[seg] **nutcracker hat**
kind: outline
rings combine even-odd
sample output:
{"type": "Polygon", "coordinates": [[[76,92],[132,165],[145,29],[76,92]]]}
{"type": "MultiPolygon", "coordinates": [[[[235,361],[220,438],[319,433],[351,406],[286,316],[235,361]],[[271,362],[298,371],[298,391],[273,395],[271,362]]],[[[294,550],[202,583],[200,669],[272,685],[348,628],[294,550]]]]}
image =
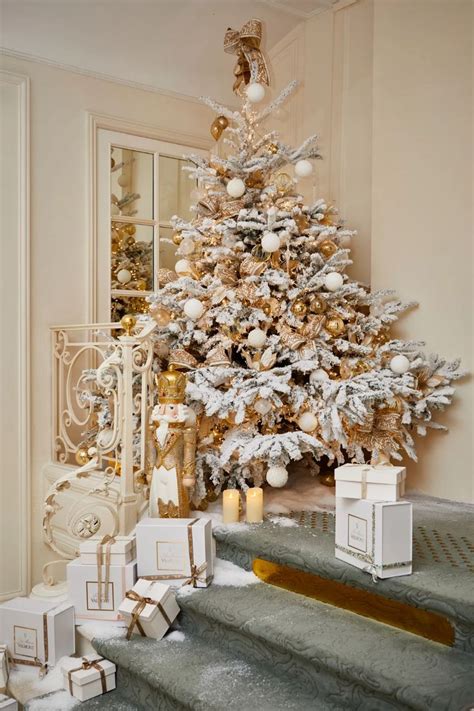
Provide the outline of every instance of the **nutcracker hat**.
{"type": "Polygon", "coordinates": [[[185,375],[177,370],[170,368],[170,369],[159,374],[156,378],[156,383],[158,390],[158,396],[159,402],[163,404],[170,403],[182,403],[184,402],[187,379],[185,375]]]}

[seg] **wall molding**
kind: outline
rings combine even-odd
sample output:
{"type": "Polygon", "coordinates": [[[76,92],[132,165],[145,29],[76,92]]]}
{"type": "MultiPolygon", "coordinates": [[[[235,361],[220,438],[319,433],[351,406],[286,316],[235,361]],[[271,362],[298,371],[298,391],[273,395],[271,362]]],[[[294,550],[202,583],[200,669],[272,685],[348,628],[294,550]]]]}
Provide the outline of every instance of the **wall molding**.
{"type": "Polygon", "coordinates": [[[12,58],[46,65],[59,70],[65,71],[100,80],[122,85],[131,88],[149,92],[183,101],[195,103],[201,106],[203,105],[199,97],[183,94],[151,85],[121,78],[121,77],[86,69],[75,65],[70,65],[46,58],[41,56],[15,50],[5,47],[0,47],[0,54],[12,58]]]}
{"type": "Polygon", "coordinates": [[[19,397],[17,426],[19,443],[18,452],[19,509],[18,514],[20,518],[18,555],[19,583],[18,589],[0,592],[0,601],[16,596],[29,594],[30,587],[31,539],[31,435],[30,418],[31,414],[30,389],[30,118],[30,84],[27,76],[10,72],[5,70],[0,70],[0,83],[16,86],[18,91],[18,207],[18,261],[17,265],[18,283],[17,293],[19,316],[17,344],[19,397]]]}

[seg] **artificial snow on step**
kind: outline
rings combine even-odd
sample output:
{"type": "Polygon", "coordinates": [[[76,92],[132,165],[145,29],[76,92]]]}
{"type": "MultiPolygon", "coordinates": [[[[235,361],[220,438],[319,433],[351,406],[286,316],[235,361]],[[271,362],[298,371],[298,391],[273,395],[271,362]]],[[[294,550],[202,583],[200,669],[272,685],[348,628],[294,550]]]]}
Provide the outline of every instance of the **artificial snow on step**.
{"type": "MultiPolygon", "coordinates": [[[[21,666],[16,667],[12,667],[9,680],[9,688],[11,693],[23,705],[36,697],[41,697],[51,692],[63,689],[63,682],[61,669],[61,665],[68,659],[78,661],[77,657],[64,657],[60,659],[55,667],[49,670],[48,674],[41,678],[38,673],[38,669],[21,666]]],[[[51,711],[51,707],[48,707],[48,711],[51,711]]]]}

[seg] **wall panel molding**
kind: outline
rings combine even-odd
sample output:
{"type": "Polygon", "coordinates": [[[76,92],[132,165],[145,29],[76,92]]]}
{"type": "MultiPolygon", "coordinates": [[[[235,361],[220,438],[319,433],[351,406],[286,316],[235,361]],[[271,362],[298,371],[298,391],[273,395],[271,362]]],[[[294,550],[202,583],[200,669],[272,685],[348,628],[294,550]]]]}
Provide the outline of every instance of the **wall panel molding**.
{"type": "Polygon", "coordinates": [[[0,69],[0,88],[2,95],[1,159],[2,231],[3,235],[0,264],[2,293],[2,325],[1,372],[1,406],[2,466],[0,470],[0,519],[2,523],[0,534],[0,600],[30,593],[30,529],[31,499],[30,422],[30,306],[29,235],[30,231],[29,198],[30,167],[29,162],[29,78],[0,69]]]}

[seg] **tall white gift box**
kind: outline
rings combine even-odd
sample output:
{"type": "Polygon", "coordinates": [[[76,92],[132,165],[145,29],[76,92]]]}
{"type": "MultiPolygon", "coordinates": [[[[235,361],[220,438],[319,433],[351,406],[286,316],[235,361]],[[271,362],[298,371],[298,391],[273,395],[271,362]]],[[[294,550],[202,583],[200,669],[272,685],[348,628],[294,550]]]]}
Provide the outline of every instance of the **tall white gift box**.
{"type": "Polygon", "coordinates": [[[43,668],[54,666],[61,657],[74,653],[75,645],[74,606],[69,602],[59,604],[32,598],[17,597],[0,605],[0,638],[6,642],[9,652],[14,663],[43,668]]]}
{"type": "Polygon", "coordinates": [[[397,501],[405,494],[406,467],[386,465],[346,464],[335,469],[336,497],[356,499],[366,499],[376,501],[397,501]]]}
{"type": "Polygon", "coordinates": [[[110,661],[103,658],[96,654],[91,654],[80,659],[72,659],[64,660],[62,667],[63,679],[65,688],[75,697],[82,701],[86,701],[92,698],[103,694],[116,688],[116,665],[110,661]]]}
{"type": "Polygon", "coordinates": [[[119,611],[126,621],[128,625],[127,640],[134,634],[140,634],[147,637],[158,639],[162,638],[178,615],[180,611],[176,601],[175,595],[170,586],[159,582],[148,581],[144,579],[139,579],[130,591],[127,591],[125,598],[119,607],[119,611]]]}
{"type": "Polygon", "coordinates": [[[0,707],[1,711],[18,711],[18,704],[16,700],[2,693],[0,696],[0,707]]]}
{"type": "Polygon", "coordinates": [[[136,543],[135,534],[128,536],[106,536],[102,538],[92,537],[80,544],[79,549],[80,555],[78,561],[83,564],[100,565],[125,565],[135,560],[136,556],[136,543]]]}
{"type": "Polygon", "coordinates": [[[100,620],[112,622],[123,626],[124,623],[118,610],[126,591],[132,587],[136,579],[136,561],[125,565],[112,565],[108,566],[86,565],[76,559],[67,565],[68,598],[75,608],[76,623],[91,620],[100,620]]]}
{"type": "Polygon", "coordinates": [[[5,644],[0,644],[0,694],[5,694],[8,682],[9,674],[9,655],[7,647],[5,644]]]}
{"type": "Polygon", "coordinates": [[[195,587],[207,587],[212,580],[214,567],[212,537],[212,523],[210,519],[174,519],[144,518],[136,526],[138,577],[152,577],[157,580],[165,581],[175,587],[190,583],[195,587]]]}
{"type": "Polygon", "coordinates": [[[380,579],[411,574],[412,570],[412,505],[409,501],[387,502],[376,502],[343,498],[336,498],[336,539],[335,556],[339,559],[372,574],[380,579]]]}

